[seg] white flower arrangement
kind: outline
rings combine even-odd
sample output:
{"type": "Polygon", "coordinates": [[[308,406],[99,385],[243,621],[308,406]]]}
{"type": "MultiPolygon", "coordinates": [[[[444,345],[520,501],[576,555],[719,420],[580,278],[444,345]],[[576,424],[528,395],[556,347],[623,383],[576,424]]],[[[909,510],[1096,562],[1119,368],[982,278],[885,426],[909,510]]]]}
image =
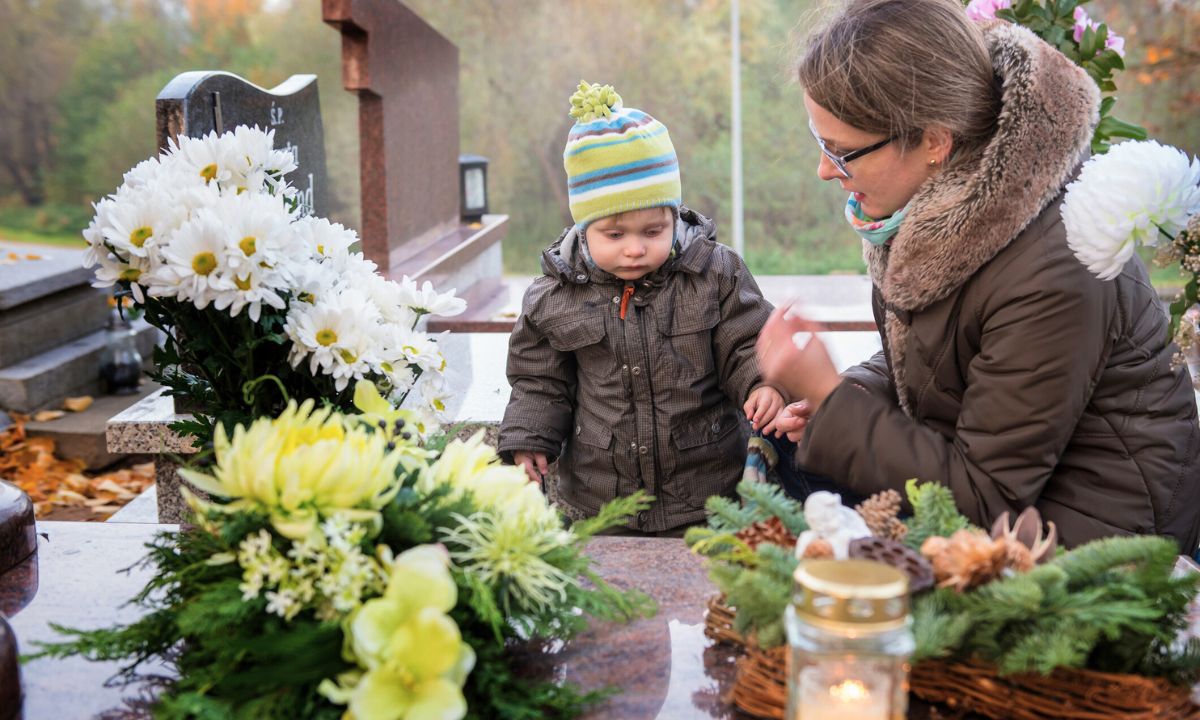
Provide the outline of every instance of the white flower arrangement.
{"type": "MultiPolygon", "coordinates": [[[[440,380],[446,364],[434,340],[416,328],[422,315],[456,315],[466,308],[463,300],[406,277],[395,283],[379,275],[375,264],[353,249],[358,239],[353,231],[322,218],[300,216],[296,191],[284,178],[296,165],[290,152],[274,149],[274,132],[240,126],[231,132],[174,140],[163,155],[142,162],[125,174],[121,187],[95,205],[95,216],[83,234],[89,246],[84,265],[96,267],[95,286],[127,288],[140,305],[159,305],[161,312],[146,314],[168,331],[180,327],[187,338],[166,364],[203,368],[203,362],[188,362],[186,344],[222,331],[197,321],[188,326],[186,306],[236,319],[244,314],[258,331],[238,325],[240,336],[226,343],[230,358],[248,358],[247,346],[258,352],[263,337],[286,345],[285,364],[332,380],[332,393],[342,394],[354,380],[372,379],[397,403],[416,390],[412,404],[440,414],[446,394],[440,380]],[[425,389],[433,394],[425,401],[419,396],[425,389]]],[[[265,376],[262,366],[229,368],[249,381],[265,376]]],[[[224,388],[228,406],[246,387],[224,388]]],[[[296,384],[267,367],[280,388],[296,384]]],[[[280,409],[256,406],[245,419],[280,409]]]]}
{"type": "Polygon", "coordinates": [[[1138,245],[1155,246],[1164,238],[1172,242],[1186,226],[1190,216],[1200,211],[1200,161],[1175,148],[1151,141],[1117,144],[1105,154],[1091,158],[1083,167],[1078,178],[1068,186],[1061,212],[1069,246],[1079,260],[1101,279],[1109,281],[1118,275],[1138,245]]]}

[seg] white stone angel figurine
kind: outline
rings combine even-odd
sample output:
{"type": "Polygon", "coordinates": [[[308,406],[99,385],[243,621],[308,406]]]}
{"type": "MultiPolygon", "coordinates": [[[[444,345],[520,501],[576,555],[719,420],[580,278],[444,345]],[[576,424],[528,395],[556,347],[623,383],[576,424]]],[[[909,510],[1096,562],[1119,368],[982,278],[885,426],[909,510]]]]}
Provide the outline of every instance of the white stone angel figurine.
{"type": "Polygon", "coordinates": [[[852,540],[864,537],[868,537],[872,534],[863,518],[854,510],[842,504],[840,496],[831,492],[820,491],[810,494],[804,503],[804,514],[810,529],[801,533],[796,543],[795,556],[801,558],[809,544],[816,539],[824,540],[831,546],[835,559],[848,559],[849,544],[852,540]]]}

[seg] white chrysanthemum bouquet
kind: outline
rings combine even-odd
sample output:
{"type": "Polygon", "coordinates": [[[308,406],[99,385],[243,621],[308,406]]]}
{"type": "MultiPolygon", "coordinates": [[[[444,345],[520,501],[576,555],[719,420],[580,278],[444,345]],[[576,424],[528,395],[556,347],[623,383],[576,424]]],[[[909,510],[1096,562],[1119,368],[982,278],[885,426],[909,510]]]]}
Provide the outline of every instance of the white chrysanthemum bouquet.
{"type": "Polygon", "coordinates": [[[1197,276],[1200,272],[1200,161],[1175,148],[1151,141],[1117,144],[1105,154],[1093,157],[1085,163],[1078,178],[1070,184],[1061,210],[1069,245],[1076,257],[1101,279],[1110,280],[1116,277],[1139,245],[1159,248],[1158,263],[1169,264],[1178,261],[1189,278],[1182,295],[1171,305],[1170,338],[1178,338],[1181,318],[1199,300],[1197,276]]]}
{"type": "Polygon", "coordinates": [[[465,309],[465,302],[404,278],[399,284],[381,277],[375,264],[354,250],[356,233],[324,219],[299,214],[295,191],[284,178],[296,166],[290,153],[273,148],[273,133],[239,125],[233,132],[177,140],[163,155],[146,160],[128,172],[118,190],[95,205],[96,215],[84,234],[89,246],[84,264],[96,267],[96,286],[119,286],[144,307],[146,320],[168,334],[165,346],[156,353],[159,380],[190,404],[198,419],[180,428],[205,440],[211,437],[214,422],[231,424],[278,413],[290,398],[316,398],[349,408],[349,387],[352,380],[371,379],[397,403],[414,393],[411,404],[437,412],[444,408],[443,359],[434,340],[416,327],[424,314],[453,315],[465,309]]]}

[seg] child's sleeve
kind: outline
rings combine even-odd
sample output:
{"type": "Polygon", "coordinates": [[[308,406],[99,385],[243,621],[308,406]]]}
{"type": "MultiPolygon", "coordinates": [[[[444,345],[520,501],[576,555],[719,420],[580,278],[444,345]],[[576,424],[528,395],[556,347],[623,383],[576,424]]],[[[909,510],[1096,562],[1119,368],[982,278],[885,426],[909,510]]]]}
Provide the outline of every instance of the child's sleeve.
{"type": "Polygon", "coordinates": [[[756,356],[755,343],[773,308],[764,297],[751,274],[739,256],[731,251],[723,251],[717,257],[723,266],[719,268],[720,318],[713,337],[715,360],[724,394],[740,406],[746,401],[751,391],[763,384],[756,356]]]}
{"type": "Polygon", "coordinates": [[[522,312],[510,337],[507,371],[511,392],[499,433],[498,452],[506,462],[512,462],[512,453],[516,451],[544,452],[552,462],[556,458],[572,422],[576,377],[576,365],[573,353],[555,350],[527,313],[522,312]]]}

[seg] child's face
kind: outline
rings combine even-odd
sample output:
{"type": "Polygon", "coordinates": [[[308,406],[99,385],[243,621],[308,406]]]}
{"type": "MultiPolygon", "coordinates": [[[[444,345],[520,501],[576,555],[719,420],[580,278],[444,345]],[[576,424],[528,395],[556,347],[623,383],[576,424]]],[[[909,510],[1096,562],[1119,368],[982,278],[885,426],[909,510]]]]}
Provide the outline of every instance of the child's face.
{"type": "Polygon", "coordinates": [[[670,255],[673,239],[673,214],[668,207],[659,207],[617,214],[594,221],[586,229],[586,239],[591,256],[598,267],[624,280],[636,280],[656,270],[664,264],[670,255]]]}

